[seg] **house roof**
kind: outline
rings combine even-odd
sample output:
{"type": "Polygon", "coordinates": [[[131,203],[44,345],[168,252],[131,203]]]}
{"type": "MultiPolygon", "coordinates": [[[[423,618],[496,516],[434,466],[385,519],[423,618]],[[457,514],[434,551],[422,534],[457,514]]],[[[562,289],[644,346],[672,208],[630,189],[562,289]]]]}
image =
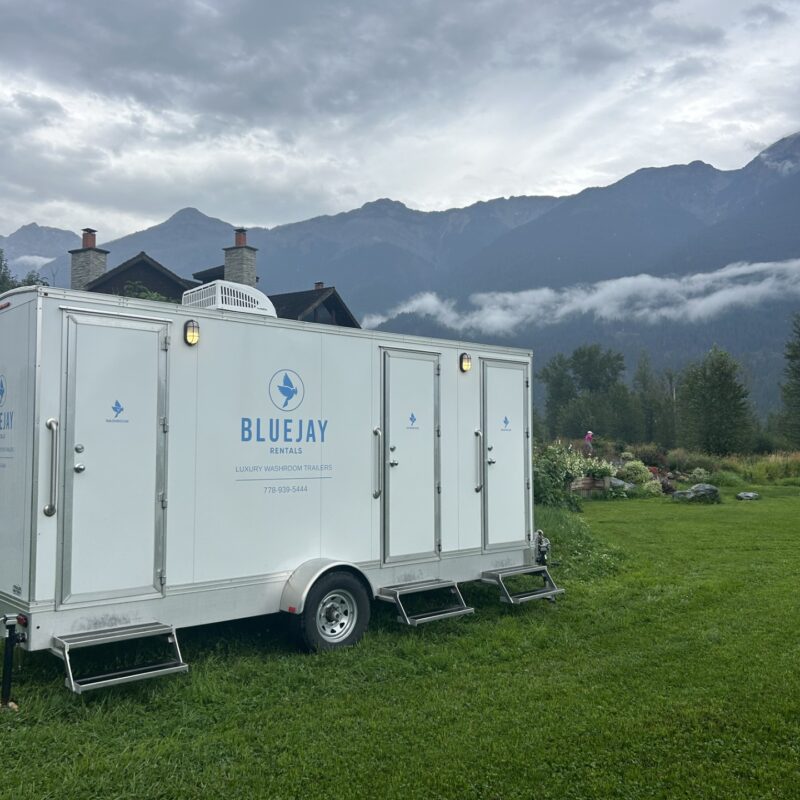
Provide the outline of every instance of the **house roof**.
{"type": "Polygon", "coordinates": [[[88,291],[95,291],[100,292],[104,286],[120,279],[124,273],[143,264],[157,272],[165,279],[174,283],[179,290],[184,291],[199,285],[198,281],[184,278],[171,271],[141,250],[140,253],[101,275],[88,283],[85,288],[88,291]]]}
{"type": "Polygon", "coordinates": [[[322,305],[335,312],[338,324],[348,327],[360,328],[360,324],[344,302],[335,287],[324,287],[303,291],[269,295],[279,318],[289,319],[306,320],[311,316],[313,322],[313,312],[322,305]]]}
{"type": "MultiPolygon", "coordinates": [[[[275,308],[278,318],[311,321],[315,321],[313,312],[323,306],[335,316],[337,324],[347,327],[361,328],[359,322],[349,309],[334,286],[295,292],[268,295],[275,308]]],[[[224,279],[224,266],[217,266],[193,273],[193,277],[203,283],[224,279]]]]}

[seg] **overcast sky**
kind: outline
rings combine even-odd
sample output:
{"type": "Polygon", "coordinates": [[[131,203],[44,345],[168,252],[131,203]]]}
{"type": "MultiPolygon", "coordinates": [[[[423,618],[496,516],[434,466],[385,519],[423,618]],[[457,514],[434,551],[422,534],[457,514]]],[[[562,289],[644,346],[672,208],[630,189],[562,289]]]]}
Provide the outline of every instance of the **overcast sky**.
{"type": "Polygon", "coordinates": [[[103,0],[0,0],[0,235],[31,221],[77,230],[92,225],[103,241],[159,222],[181,207],[191,206],[235,224],[270,226],[353,208],[379,197],[390,197],[422,210],[444,209],[498,196],[572,193],[591,185],[605,185],[640,167],[703,160],[725,169],[741,167],[766,145],[800,129],[800,0],[653,2],[646,0],[472,0],[380,2],[241,0],[189,0],[118,2],[103,0]]]}

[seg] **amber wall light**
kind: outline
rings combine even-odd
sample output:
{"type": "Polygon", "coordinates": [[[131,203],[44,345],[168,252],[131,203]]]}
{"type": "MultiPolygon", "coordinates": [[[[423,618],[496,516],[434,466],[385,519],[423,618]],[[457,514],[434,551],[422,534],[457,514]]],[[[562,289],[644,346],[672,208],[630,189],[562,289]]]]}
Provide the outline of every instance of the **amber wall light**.
{"type": "Polygon", "coordinates": [[[472,359],[470,354],[465,352],[461,354],[459,362],[460,370],[465,373],[471,370],[472,364],[472,359]]]}
{"type": "Polygon", "coordinates": [[[187,345],[192,346],[196,345],[199,341],[200,337],[200,330],[199,323],[195,320],[188,320],[184,326],[184,339],[187,345]]]}

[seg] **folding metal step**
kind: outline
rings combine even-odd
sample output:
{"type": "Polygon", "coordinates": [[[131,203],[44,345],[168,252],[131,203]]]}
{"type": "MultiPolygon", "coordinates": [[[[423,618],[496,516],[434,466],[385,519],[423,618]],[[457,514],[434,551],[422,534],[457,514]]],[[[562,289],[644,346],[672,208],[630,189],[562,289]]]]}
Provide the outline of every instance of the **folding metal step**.
{"type": "Polygon", "coordinates": [[[399,613],[398,622],[412,626],[417,626],[424,623],[442,619],[457,617],[473,613],[475,609],[467,606],[455,581],[436,579],[389,586],[381,588],[376,595],[377,599],[395,604],[399,613]],[[443,608],[410,615],[404,607],[402,600],[404,596],[438,590],[449,589],[457,600],[457,604],[443,608]]]}
{"type": "Polygon", "coordinates": [[[156,622],[108,629],[97,630],[53,637],[51,651],[64,660],[67,673],[65,685],[74,692],[79,694],[85,691],[171,674],[188,672],[188,665],[182,659],[174,626],[156,622]],[[78,678],[74,676],[70,655],[71,651],[82,648],[133,640],[148,639],[162,637],[170,647],[172,657],[165,661],[113,672],[78,678]]]}
{"type": "Polygon", "coordinates": [[[483,572],[481,578],[482,582],[496,585],[501,589],[500,601],[512,604],[518,604],[536,599],[546,599],[550,602],[555,603],[555,597],[564,593],[564,589],[557,587],[548,570],[547,566],[541,565],[531,565],[505,568],[483,572]],[[544,584],[543,588],[511,594],[504,581],[507,578],[521,575],[537,575],[543,578],[544,584]]]}

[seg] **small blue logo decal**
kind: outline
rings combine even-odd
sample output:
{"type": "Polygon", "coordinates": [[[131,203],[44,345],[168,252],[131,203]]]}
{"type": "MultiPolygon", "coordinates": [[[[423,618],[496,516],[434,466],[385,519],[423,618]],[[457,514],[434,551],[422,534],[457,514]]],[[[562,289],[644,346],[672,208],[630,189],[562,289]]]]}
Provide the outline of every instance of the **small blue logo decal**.
{"type": "Polygon", "coordinates": [[[4,405],[7,393],[6,380],[4,376],[0,374],[0,408],[4,405]]]}
{"type": "Polygon", "coordinates": [[[304,398],[304,385],[298,373],[292,370],[284,369],[275,373],[270,380],[269,387],[269,394],[272,404],[282,411],[291,412],[300,406],[304,398]]]}
{"type": "Polygon", "coordinates": [[[508,417],[506,416],[505,415],[502,421],[503,423],[503,430],[509,430],[510,421],[508,417]]]}
{"type": "Polygon", "coordinates": [[[416,423],[417,419],[414,413],[412,412],[409,418],[409,420],[412,426],[416,423]]]}
{"type": "Polygon", "coordinates": [[[117,399],[112,407],[112,411],[114,412],[114,419],[117,419],[124,409],[124,408],[117,399]]]}

